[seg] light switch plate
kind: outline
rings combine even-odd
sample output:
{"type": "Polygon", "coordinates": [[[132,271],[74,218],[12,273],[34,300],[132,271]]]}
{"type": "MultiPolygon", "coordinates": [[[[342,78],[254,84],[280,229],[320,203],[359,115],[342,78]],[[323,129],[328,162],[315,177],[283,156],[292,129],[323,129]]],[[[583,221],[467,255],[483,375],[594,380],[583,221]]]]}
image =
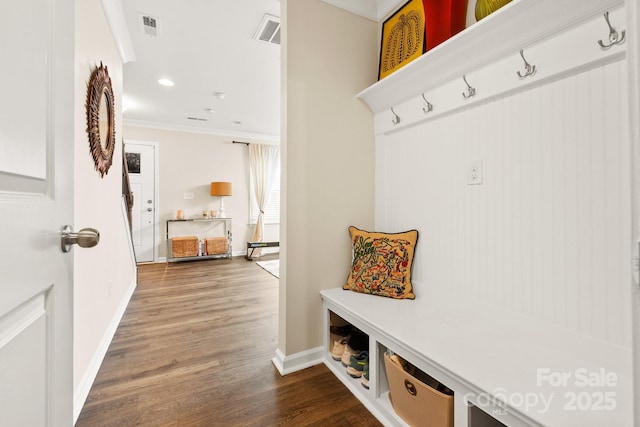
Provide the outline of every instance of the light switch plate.
{"type": "Polygon", "coordinates": [[[194,199],[194,193],[192,192],[184,192],[183,194],[184,200],[190,200],[194,199]]]}

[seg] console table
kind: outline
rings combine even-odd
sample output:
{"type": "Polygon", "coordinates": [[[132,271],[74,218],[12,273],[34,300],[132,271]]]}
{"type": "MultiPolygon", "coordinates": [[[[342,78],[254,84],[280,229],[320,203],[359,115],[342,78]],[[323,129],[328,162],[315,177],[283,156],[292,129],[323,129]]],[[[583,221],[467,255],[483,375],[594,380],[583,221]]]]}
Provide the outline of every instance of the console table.
{"type": "Polygon", "coordinates": [[[175,219],[167,220],[166,225],[166,236],[167,252],[166,256],[167,262],[197,260],[220,258],[232,259],[232,222],[231,218],[193,218],[191,219],[175,219]],[[218,237],[226,237],[228,243],[226,252],[219,254],[204,255],[177,257],[173,256],[172,242],[173,238],[181,236],[196,236],[200,242],[207,238],[218,237]]]}

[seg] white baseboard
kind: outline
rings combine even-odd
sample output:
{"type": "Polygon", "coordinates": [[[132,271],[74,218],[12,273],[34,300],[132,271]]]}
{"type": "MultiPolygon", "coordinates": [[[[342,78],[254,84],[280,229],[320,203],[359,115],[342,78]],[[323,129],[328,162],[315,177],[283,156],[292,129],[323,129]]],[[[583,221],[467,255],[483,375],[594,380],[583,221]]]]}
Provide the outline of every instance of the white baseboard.
{"type": "Polygon", "coordinates": [[[271,360],[282,376],[319,364],[323,362],[323,346],[318,347],[307,350],[287,356],[279,349],[276,350],[276,356],[271,360]]]}
{"type": "Polygon", "coordinates": [[[115,314],[111,323],[107,329],[83,377],[74,393],[73,412],[74,426],[79,416],[100,368],[108,349],[127,307],[130,300],[137,286],[136,274],[126,295],[115,314]]]}

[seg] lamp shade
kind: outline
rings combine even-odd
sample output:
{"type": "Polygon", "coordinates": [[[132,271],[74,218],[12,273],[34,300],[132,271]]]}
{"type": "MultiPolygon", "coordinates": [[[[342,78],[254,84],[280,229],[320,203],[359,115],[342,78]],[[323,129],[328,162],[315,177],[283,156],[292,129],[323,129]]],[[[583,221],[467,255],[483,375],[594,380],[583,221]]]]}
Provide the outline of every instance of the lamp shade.
{"type": "Polygon", "coordinates": [[[211,182],[210,189],[210,196],[232,196],[232,182],[211,182]]]}

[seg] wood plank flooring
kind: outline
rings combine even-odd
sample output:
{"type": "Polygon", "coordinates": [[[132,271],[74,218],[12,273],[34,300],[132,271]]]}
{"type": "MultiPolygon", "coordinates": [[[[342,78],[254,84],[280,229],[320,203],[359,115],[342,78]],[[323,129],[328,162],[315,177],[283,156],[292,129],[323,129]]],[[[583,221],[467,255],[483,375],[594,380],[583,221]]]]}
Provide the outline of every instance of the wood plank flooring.
{"type": "MultiPolygon", "coordinates": [[[[278,280],[255,264],[240,257],[232,260],[213,260],[139,266],[138,286],[114,338],[77,422],[76,427],[113,426],[326,426],[377,426],[381,425],[322,364],[281,378],[271,361],[277,346],[278,280]]],[[[274,254],[260,259],[272,259],[274,254]]]]}

